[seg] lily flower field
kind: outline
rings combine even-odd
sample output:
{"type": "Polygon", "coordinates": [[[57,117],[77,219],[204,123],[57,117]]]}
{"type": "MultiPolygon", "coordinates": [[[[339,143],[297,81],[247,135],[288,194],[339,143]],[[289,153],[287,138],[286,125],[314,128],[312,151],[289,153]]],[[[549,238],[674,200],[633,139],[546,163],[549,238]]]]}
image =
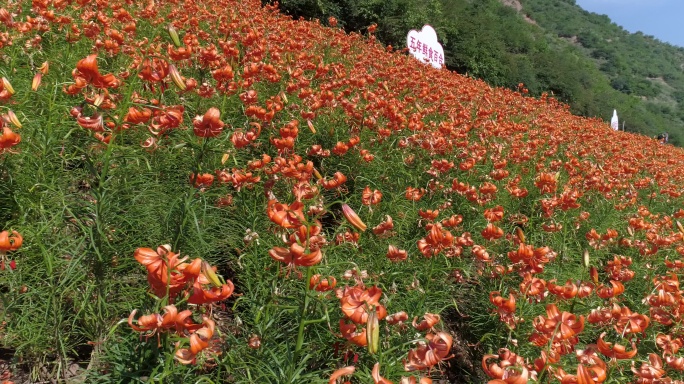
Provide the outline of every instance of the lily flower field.
{"type": "Polygon", "coordinates": [[[515,92],[420,63],[405,52],[378,43],[372,25],[362,34],[346,34],[331,17],[327,24],[292,19],[255,0],[95,0],[19,0],[0,6],[0,382],[185,383],[681,383],[684,369],[684,299],[679,281],[684,263],[684,151],[638,134],[611,131],[606,122],[574,116],[551,96],[529,98],[523,85],[515,92]]]}

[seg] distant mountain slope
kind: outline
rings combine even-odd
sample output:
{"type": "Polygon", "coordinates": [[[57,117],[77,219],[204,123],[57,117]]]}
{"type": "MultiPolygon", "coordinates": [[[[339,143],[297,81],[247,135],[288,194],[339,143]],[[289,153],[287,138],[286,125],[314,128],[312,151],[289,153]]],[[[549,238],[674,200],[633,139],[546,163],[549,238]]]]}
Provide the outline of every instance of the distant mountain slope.
{"type": "Polygon", "coordinates": [[[281,0],[281,9],[295,17],[318,18],[325,23],[332,15],[347,31],[365,33],[371,24],[377,24],[376,36],[383,43],[404,49],[407,31],[428,24],[434,26],[445,51],[445,61],[448,69],[484,80],[491,85],[517,89],[521,82],[533,97],[548,93],[568,104],[574,114],[609,120],[614,108],[618,110],[626,130],[652,136],[669,131],[672,144],[684,145],[684,49],[675,47],[639,33],[633,35],[611,22],[609,18],[584,11],[572,0],[281,0]]]}
{"type": "Polygon", "coordinates": [[[611,21],[608,16],[589,12],[584,10],[572,0],[522,0],[521,13],[533,19],[539,26],[561,38],[565,39],[581,49],[584,54],[595,62],[602,73],[608,77],[613,88],[624,93],[636,96],[645,101],[648,109],[681,126],[684,115],[684,48],[673,46],[641,32],[631,33],[611,21]]]}

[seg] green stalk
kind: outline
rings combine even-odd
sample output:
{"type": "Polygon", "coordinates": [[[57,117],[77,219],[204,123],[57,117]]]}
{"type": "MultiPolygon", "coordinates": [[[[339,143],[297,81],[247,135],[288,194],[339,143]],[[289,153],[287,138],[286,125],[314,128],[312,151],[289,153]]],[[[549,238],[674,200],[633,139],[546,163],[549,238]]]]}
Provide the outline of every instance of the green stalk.
{"type": "Polygon", "coordinates": [[[196,156],[192,171],[193,177],[191,178],[189,188],[185,198],[184,202],[172,244],[173,249],[178,249],[179,244],[183,231],[188,210],[190,209],[190,204],[192,203],[196,188],[194,186],[195,181],[199,175],[203,159],[207,151],[209,140],[205,138],[202,142],[200,149],[196,156]]]}
{"type": "Polygon", "coordinates": [[[304,332],[305,328],[308,323],[305,319],[310,299],[310,289],[309,282],[311,278],[313,271],[313,267],[307,267],[307,276],[305,282],[305,288],[304,301],[300,315],[300,319],[297,339],[295,351],[295,356],[294,360],[298,361],[299,354],[302,348],[304,339],[304,332]]]}

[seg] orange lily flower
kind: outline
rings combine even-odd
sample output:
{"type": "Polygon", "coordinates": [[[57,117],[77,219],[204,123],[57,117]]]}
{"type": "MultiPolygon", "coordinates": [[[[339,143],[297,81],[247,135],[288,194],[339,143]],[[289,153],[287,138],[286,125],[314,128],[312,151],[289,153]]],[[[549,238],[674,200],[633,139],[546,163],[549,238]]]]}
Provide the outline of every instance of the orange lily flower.
{"type": "Polygon", "coordinates": [[[490,377],[497,380],[502,383],[507,383],[506,379],[513,379],[520,376],[520,372],[516,372],[516,369],[509,369],[512,368],[519,368],[524,366],[524,359],[518,355],[505,348],[501,348],[498,352],[498,354],[487,354],[483,356],[481,365],[485,373],[490,377]],[[489,364],[488,360],[493,359],[499,359],[499,363],[493,363],[489,364]]]}
{"type": "Polygon", "coordinates": [[[203,288],[199,280],[197,280],[193,285],[193,290],[191,295],[188,299],[188,304],[201,304],[222,301],[231,296],[234,290],[234,284],[229,280],[224,284],[219,287],[214,286],[207,290],[203,288]]]}
{"type": "Polygon", "coordinates": [[[325,292],[334,289],[336,285],[336,281],[335,277],[331,276],[324,278],[319,274],[316,274],[311,277],[309,284],[309,289],[313,289],[319,292],[325,292]]]}
{"type": "Polygon", "coordinates": [[[144,108],[140,110],[130,106],[128,112],[124,118],[124,122],[135,124],[141,124],[145,123],[151,119],[152,115],[152,111],[148,108],[144,108]]]}
{"type": "Polygon", "coordinates": [[[548,286],[548,291],[553,294],[567,300],[575,297],[578,293],[578,288],[569,278],[566,282],[565,285],[561,286],[555,284],[556,279],[549,281],[548,286]]]}
{"type": "Polygon", "coordinates": [[[375,384],[392,384],[394,383],[380,376],[380,365],[379,363],[375,363],[371,373],[374,383],[375,384]]]}
{"type": "Polygon", "coordinates": [[[183,121],[184,106],[180,105],[175,106],[168,106],[154,111],[154,115],[152,123],[150,125],[149,131],[154,135],[159,135],[179,126],[183,121]]]}
{"type": "Polygon", "coordinates": [[[295,228],[301,225],[305,220],[303,210],[304,205],[300,202],[295,202],[288,206],[287,204],[279,203],[275,200],[269,200],[267,207],[267,213],[270,220],[276,224],[286,229],[295,228]]]}
{"type": "Polygon", "coordinates": [[[418,189],[411,187],[407,187],[406,190],[405,196],[408,200],[415,201],[419,201],[427,191],[423,188],[418,189]]]}
{"type": "Polygon", "coordinates": [[[375,235],[381,236],[385,236],[392,233],[388,231],[391,231],[394,227],[394,226],[392,218],[388,215],[386,215],[386,220],[375,227],[372,230],[375,235]]]}
{"type": "Polygon", "coordinates": [[[491,223],[488,223],[486,227],[481,233],[484,238],[488,240],[495,240],[501,238],[504,234],[502,229],[496,226],[490,222],[491,223]]]}
{"type": "Polygon", "coordinates": [[[418,212],[423,219],[430,221],[434,221],[438,216],[440,212],[439,210],[428,210],[424,211],[420,208],[418,212]]]}
{"type": "Polygon", "coordinates": [[[504,215],[504,210],[502,206],[496,206],[496,207],[488,209],[485,210],[484,215],[487,220],[492,223],[495,222],[502,220],[504,215]]]}
{"type": "Polygon", "coordinates": [[[191,334],[189,340],[190,344],[190,348],[184,348],[177,350],[174,357],[178,361],[182,364],[195,364],[197,354],[210,347],[212,338],[215,330],[215,322],[207,317],[203,317],[203,327],[196,330],[191,334]]]}
{"type": "Polygon", "coordinates": [[[604,341],[604,337],[607,332],[603,332],[597,341],[597,347],[600,352],[607,357],[617,359],[630,359],[634,357],[637,353],[637,349],[635,346],[634,342],[632,342],[632,351],[627,352],[625,346],[617,344],[608,343],[604,341]]]}
{"type": "MultiPolygon", "coordinates": [[[[23,239],[21,235],[17,231],[12,231],[11,236],[8,231],[2,231],[0,234],[0,270],[5,270],[6,257],[6,253],[10,251],[15,251],[22,245],[23,239]]],[[[16,261],[12,259],[9,263],[10,270],[16,270],[16,261]]]]}
{"type": "Polygon", "coordinates": [[[341,332],[343,337],[352,343],[358,346],[363,347],[367,346],[368,344],[367,332],[366,328],[361,328],[361,331],[358,330],[359,325],[355,323],[349,323],[341,318],[339,323],[341,332]]]}
{"type": "Polygon", "coordinates": [[[490,258],[490,254],[487,252],[486,248],[480,245],[473,245],[472,249],[472,253],[476,258],[477,260],[488,263],[494,261],[490,258]]]}
{"type": "Polygon", "coordinates": [[[192,173],[190,176],[190,181],[195,188],[206,188],[210,187],[213,183],[214,179],[214,175],[208,173],[200,174],[196,174],[192,173]]]}
{"type": "Polygon", "coordinates": [[[20,248],[23,242],[23,237],[16,231],[12,231],[11,236],[9,231],[2,231],[0,234],[0,255],[4,254],[10,251],[15,251],[20,248]]]}
{"type": "Polygon", "coordinates": [[[159,246],[156,251],[149,248],[138,248],[134,253],[134,258],[146,268],[148,273],[148,281],[154,294],[160,297],[166,296],[168,287],[169,298],[173,300],[177,294],[184,289],[188,281],[182,270],[188,265],[184,263],[187,257],[179,259],[179,255],[171,251],[171,247],[168,245],[159,246]]]}
{"type": "Polygon", "coordinates": [[[21,139],[20,135],[13,132],[10,128],[6,126],[2,128],[2,135],[0,135],[0,153],[20,143],[21,139]]]}
{"type": "Polygon", "coordinates": [[[377,190],[371,191],[369,186],[366,186],[362,193],[362,204],[367,206],[379,204],[382,198],[382,194],[381,192],[377,190]]]}
{"type": "Polygon", "coordinates": [[[86,82],[92,84],[97,88],[115,88],[120,85],[120,81],[115,78],[113,74],[109,74],[102,76],[99,72],[97,64],[97,54],[92,54],[79,61],[76,66],[77,71],[75,76],[79,76],[85,79],[86,82]]]}
{"type": "Polygon", "coordinates": [[[416,349],[410,350],[406,361],[404,361],[404,370],[409,371],[428,369],[438,364],[442,361],[451,358],[449,354],[453,341],[452,336],[445,332],[438,332],[438,333],[426,335],[427,343],[420,341],[416,349]]]}
{"type": "Polygon", "coordinates": [[[192,312],[189,310],[184,310],[179,313],[177,309],[174,305],[168,305],[164,307],[164,315],[162,315],[161,329],[168,329],[175,328],[177,335],[183,335],[185,331],[192,330],[199,328],[199,325],[193,323],[191,318],[192,312]]]}
{"type": "Polygon", "coordinates": [[[378,311],[378,319],[383,319],[387,314],[385,308],[378,303],[382,295],[382,290],[376,286],[367,289],[358,285],[353,287],[345,287],[340,298],[341,308],[346,317],[358,324],[363,324],[367,322],[368,316],[368,311],[374,309],[378,311]]]}
{"type": "Polygon", "coordinates": [[[387,316],[386,320],[388,324],[392,325],[399,324],[400,324],[408,319],[408,315],[405,311],[401,311],[387,316]]]}
{"type": "Polygon", "coordinates": [[[347,367],[341,368],[333,372],[334,373],[330,376],[329,383],[330,384],[336,384],[338,378],[339,378],[343,376],[351,375],[355,372],[355,367],[353,366],[349,366],[347,367]]]}
{"type": "Polygon", "coordinates": [[[498,291],[494,291],[490,293],[489,298],[490,302],[498,308],[498,311],[505,313],[514,313],[516,309],[516,302],[515,298],[512,293],[509,293],[509,299],[504,299],[498,291]]]}
{"type": "Polygon", "coordinates": [[[391,245],[388,246],[388,251],[386,255],[387,258],[392,261],[395,262],[406,260],[408,256],[407,251],[403,250],[401,250],[395,246],[391,245]]]}
{"type": "Polygon", "coordinates": [[[190,338],[190,352],[195,355],[201,351],[209,346],[209,342],[213,335],[215,327],[215,322],[205,316],[204,321],[205,327],[199,329],[192,334],[190,338]]]}
{"type": "Polygon", "coordinates": [[[412,324],[417,330],[422,331],[428,330],[434,327],[440,321],[440,317],[438,314],[426,313],[424,316],[423,320],[419,323],[416,322],[419,317],[414,317],[412,324]]]}
{"type": "Polygon", "coordinates": [[[347,181],[347,177],[341,172],[337,171],[333,176],[333,180],[320,180],[321,185],[326,189],[329,190],[334,189],[339,187],[347,181]]]}
{"type": "Polygon", "coordinates": [[[196,136],[206,138],[211,138],[220,135],[225,125],[220,119],[220,112],[216,107],[212,107],[202,116],[196,116],[193,121],[193,131],[196,136]]]}
{"type": "Polygon", "coordinates": [[[548,304],[546,308],[547,317],[539,316],[533,320],[533,325],[538,332],[548,338],[552,338],[555,340],[568,340],[572,339],[572,344],[576,337],[584,328],[584,316],[577,316],[571,313],[565,311],[561,313],[558,309],[555,304],[548,304]]]}
{"type": "Polygon", "coordinates": [[[643,363],[639,369],[636,369],[633,361],[631,370],[634,374],[639,377],[639,381],[645,383],[659,383],[661,378],[665,376],[666,372],[663,368],[662,361],[658,355],[654,353],[648,354],[649,363],[643,363]]]}
{"type": "Polygon", "coordinates": [[[418,240],[417,245],[420,252],[426,257],[430,257],[438,255],[443,250],[454,245],[454,236],[447,230],[443,230],[441,223],[430,223],[425,227],[429,232],[425,238],[418,240]]]}
{"type": "Polygon", "coordinates": [[[462,215],[453,215],[447,219],[442,220],[441,222],[442,226],[449,228],[457,227],[459,225],[463,222],[463,218],[462,215]]]}
{"type": "Polygon", "coordinates": [[[322,259],[322,253],[320,249],[310,250],[310,252],[306,254],[306,248],[296,243],[292,243],[289,248],[279,247],[275,247],[269,250],[269,256],[275,260],[286,264],[290,267],[299,266],[312,266],[318,264],[322,259]]]}
{"type": "Polygon", "coordinates": [[[174,305],[169,305],[164,307],[164,315],[156,314],[152,314],[141,316],[137,321],[137,326],[133,321],[137,309],[133,310],[129,316],[128,321],[130,327],[138,332],[148,332],[147,337],[152,336],[155,332],[175,328],[178,335],[183,335],[185,331],[191,331],[200,327],[192,323],[191,314],[191,310],[186,310],[179,313],[174,305]]]}
{"type": "Polygon", "coordinates": [[[619,315],[614,314],[613,317],[618,317],[617,323],[614,327],[616,331],[621,334],[624,333],[643,333],[650,324],[650,319],[648,316],[633,312],[629,308],[625,306],[621,308],[619,315]]]}
{"type": "Polygon", "coordinates": [[[540,173],[535,182],[535,186],[537,186],[542,194],[549,193],[554,193],[557,188],[557,183],[558,175],[550,173],[540,173]]]}
{"type": "Polygon", "coordinates": [[[130,327],[134,330],[138,332],[149,332],[147,335],[148,337],[153,335],[162,325],[162,316],[158,314],[153,314],[141,316],[137,321],[137,325],[132,322],[137,311],[135,308],[130,314],[128,319],[128,323],[130,327]]]}
{"type": "Polygon", "coordinates": [[[677,353],[680,348],[682,347],[683,343],[682,339],[678,337],[673,339],[671,335],[659,334],[656,337],[656,344],[658,348],[663,350],[664,354],[673,354],[677,353]]]}

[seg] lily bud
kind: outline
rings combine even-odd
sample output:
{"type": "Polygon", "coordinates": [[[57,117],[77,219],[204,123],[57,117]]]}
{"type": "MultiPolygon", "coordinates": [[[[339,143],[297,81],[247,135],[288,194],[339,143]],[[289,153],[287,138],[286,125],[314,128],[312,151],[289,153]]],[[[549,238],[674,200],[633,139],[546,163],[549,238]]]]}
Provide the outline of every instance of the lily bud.
{"type": "Polygon", "coordinates": [[[318,170],[314,168],[313,172],[314,176],[318,179],[316,180],[321,180],[322,178],[322,176],[318,170]]]}
{"type": "Polygon", "coordinates": [[[314,135],[316,132],[316,130],[312,122],[310,121],[312,120],[307,120],[307,121],[308,126],[310,130],[314,135]]]}
{"type": "Polygon", "coordinates": [[[369,354],[374,354],[378,352],[379,344],[379,323],[376,309],[372,311],[370,312],[367,320],[366,332],[367,338],[367,346],[369,354]]]}
{"type": "Polygon", "coordinates": [[[525,243],[525,237],[524,233],[520,227],[516,227],[516,235],[519,240],[521,243],[525,243]]]}
{"type": "Polygon", "coordinates": [[[41,83],[42,79],[42,74],[41,72],[37,72],[34,76],[34,77],[32,81],[32,90],[35,91],[37,90],[41,83]]]}
{"type": "Polygon", "coordinates": [[[590,276],[592,280],[595,284],[598,284],[599,279],[598,272],[596,268],[597,267],[592,266],[591,268],[590,266],[590,276]]]}
{"type": "Polygon", "coordinates": [[[167,29],[167,31],[174,44],[176,47],[180,47],[181,46],[181,42],[180,41],[179,36],[175,28],[171,25],[169,25],[167,29]]]}
{"type": "Polygon", "coordinates": [[[281,91],[279,94],[279,95],[283,100],[286,105],[288,102],[287,96],[286,96],[285,92],[281,91]]]}
{"type": "Polygon", "coordinates": [[[104,93],[100,94],[98,94],[95,98],[93,102],[93,105],[99,107],[102,103],[104,101],[105,97],[104,93]]]}
{"type": "Polygon", "coordinates": [[[628,231],[629,235],[633,237],[634,236],[634,232],[633,228],[628,226],[627,229],[627,233],[628,231]]]}
{"type": "Polygon", "coordinates": [[[366,225],[359,217],[354,210],[351,209],[347,204],[343,204],[342,208],[343,214],[346,220],[355,228],[363,232],[367,229],[366,225]]]}
{"type": "Polygon", "coordinates": [[[177,68],[173,64],[169,64],[169,73],[173,82],[181,91],[186,91],[187,87],[180,74],[177,68]]]}
{"type": "Polygon", "coordinates": [[[49,70],[49,63],[48,61],[44,61],[41,66],[38,68],[40,72],[44,75],[47,75],[49,70]]]}
{"type": "Polygon", "coordinates": [[[4,87],[8,91],[10,95],[12,95],[16,92],[15,91],[12,86],[8,79],[4,77],[2,77],[3,88],[4,87]]]}
{"type": "Polygon", "coordinates": [[[217,274],[215,273],[209,263],[205,261],[202,261],[202,271],[203,273],[212,284],[216,287],[220,287],[223,285],[217,274]]]}
{"type": "Polygon", "coordinates": [[[588,250],[585,249],[583,255],[583,263],[586,268],[589,268],[590,260],[590,256],[588,250]]]}
{"type": "Polygon", "coordinates": [[[683,235],[684,233],[684,226],[678,221],[676,221],[676,224],[679,230],[683,235]]]}
{"type": "Polygon", "coordinates": [[[7,114],[7,117],[10,123],[11,123],[18,128],[20,128],[23,126],[22,125],[15,113],[11,110],[9,110],[7,114]]]}

